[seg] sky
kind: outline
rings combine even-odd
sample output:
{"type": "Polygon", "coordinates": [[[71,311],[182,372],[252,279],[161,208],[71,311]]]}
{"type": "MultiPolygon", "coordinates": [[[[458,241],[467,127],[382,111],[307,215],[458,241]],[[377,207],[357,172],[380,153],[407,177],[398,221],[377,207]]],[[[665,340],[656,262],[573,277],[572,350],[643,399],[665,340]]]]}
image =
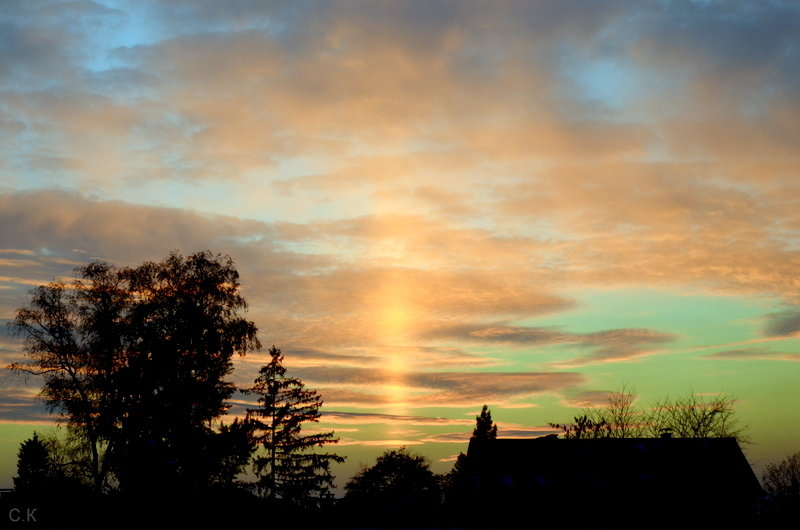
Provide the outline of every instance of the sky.
{"type": "MultiPolygon", "coordinates": [[[[800,447],[800,4],[788,1],[640,0],[578,1],[311,1],[217,0],[62,1],[4,1],[0,21],[0,325],[11,320],[34,286],[72,276],[75,267],[96,259],[123,266],[206,249],[232,255],[262,343],[282,348],[288,369],[324,398],[322,429],[334,429],[348,462],[336,469],[339,485],[383,451],[403,445],[429,457],[436,472],[447,471],[466,445],[477,413],[487,403],[503,436],[537,436],[624,386],[635,391],[643,409],[664,396],[728,394],[737,398],[736,409],[752,440],[745,453],[757,471],[800,447]]],[[[10,487],[20,441],[53,425],[37,396],[42,382],[3,370],[0,374],[0,486],[10,487]]],[[[235,360],[234,381],[247,387],[268,357],[265,350],[235,360]]],[[[21,360],[21,342],[1,326],[0,364],[21,360]]],[[[247,400],[236,395],[231,415],[241,411],[247,400]]]]}

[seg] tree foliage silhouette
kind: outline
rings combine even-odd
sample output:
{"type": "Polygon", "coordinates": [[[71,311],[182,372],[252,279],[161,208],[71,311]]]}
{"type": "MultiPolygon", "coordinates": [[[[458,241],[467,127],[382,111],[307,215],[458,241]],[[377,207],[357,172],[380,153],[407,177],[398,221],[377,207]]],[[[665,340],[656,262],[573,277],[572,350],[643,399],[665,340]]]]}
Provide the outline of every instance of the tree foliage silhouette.
{"type": "Polygon", "coordinates": [[[112,440],[122,399],[115,383],[122,354],[123,331],[121,327],[130,297],[123,287],[123,279],[112,267],[101,263],[92,263],[76,269],[77,277],[71,285],[55,282],[32,289],[30,306],[19,309],[11,326],[16,332],[24,337],[28,362],[12,364],[10,368],[43,375],[44,383],[41,394],[50,410],[57,413],[67,421],[68,427],[84,440],[91,456],[88,465],[95,489],[100,490],[103,486],[110,468],[110,453],[105,450],[112,440]]]}
{"type": "MultiPolygon", "coordinates": [[[[463,492],[468,488],[469,472],[470,474],[468,458],[466,454],[462,452],[457,456],[452,469],[444,478],[445,495],[455,502],[454,499],[461,498],[463,492]]],[[[485,440],[496,439],[498,431],[497,426],[492,419],[491,413],[486,404],[484,404],[480,413],[475,419],[476,423],[470,439],[485,440]]]]}
{"type": "MultiPolygon", "coordinates": [[[[444,508],[452,519],[464,522],[471,503],[475,501],[473,478],[473,472],[469,457],[461,451],[457,456],[451,471],[442,477],[443,497],[444,508]]],[[[484,404],[480,413],[475,419],[476,423],[472,433],[471,440],[491,440],[497,438],[498,429],[492,418],[488,406],[484,404]]]]}
{"type": "Polygon", "coordinates": [[[35,432],[33,437],[22,442],[18,451],[17,474],[13,479],[16,490],[22,494],[42,492],[47,486],[53,475],[53,468],[48,450],[44,443],[35,432]]]}
{"type": "Polygon", "coordinates": [[[57,438],[54,433],[43,436],[34,431],[33,436],[21,443],[17,455],[17,474],[13,479],[15,489],[20,495],[40,501],[48,497],[57,496],[61,498],[88,493],[84,462],[77,462],[73,459],[86,447],[72,445],[70,440],[63,441],[57,438]]]}
{"type": "Polygon", "coordinates": [[[226,411],[235,386],[225,378],[232,371],[232,356],[259,347],[255,325],[240,316],[247,304],[239,293],[238,274],[230,257],[200,252],[185,258],[175,251],[162,262],[146,262],[139,266],[118,268],[104,263],[91,263],[76,269],[76,279],[71,283],[55,282],[33,289],[29,306],[19,309],[11,327],[24,338],[28,361],[11,367],[44,376],[42,395],[50,410],[62,416],[72,434],[83,440],[89,456],[87,464],[95,490],[102,491],[112,473],[124,490],[141,490],[178,484],[190,488],[203,487],[212,481],[220,466],[208,458],[219,434],[212,426],[226,411]]]}
{"type": "Polygon", "coordinates": [[[274,346],[269,350],[271,361],[261,368],[253,386],[244,391],[258,396],[259,408],[247,409],[248,419],[254,431],[254,439],[265,451],[254,458],[254,468],[257,479],[257,488],[266,498],[281,499],[295,505],[306,506],[317,504],[319,500],[329,494],[334,482],[330,467],[332,462],[343,462],[344,458],[332,453],[320,452],[314,449],[339,442],[333,432],[302,434],[302,425],[319,421],[322,400],[316,391],[306,389],[301,380],[287,376],[281,351],[274,346]]]}
{"type": "Polygon", "coordinates": [[[491,414],[486,404],[484,404],[480,413],[476,418],[476,425],[472,434],[472,438],[483,439],[493,439],[497,438],[497,425],[493,422],[491,414]]]}
{"type": "Polygon", "coordinates": [[[401,519],[405,516],[422,515],[429,513],[439,505],[439,489],[436,477],[432,471],[426,458],[420,455],[411,454],[404,447],[396,450],[388,450],[378,457],[374,465],[360,470],[346,485],[345,501],[356,509],[374,517],[379,516],[401,519]]]}
{"type": "Polygon", "coordinates": [[[777,513],[771,514],[775,524],[784,523],[797,524],[797,519],[800,514],[800,451],[788,456],[778,463],[771,463],[767,465],[762,476],[762,482],[764,489],[772,498],[775,504],[772,510],[777,513]]]}
{"type": "Polygon", "coordinates": [[[579,416],[575,416],[572,423],[549,423],[550,427],[561,430],[565,439],[573,439],[604,438],[609,437],[606,423],[604,419],[594,419],[585,414],[579,416]]]}
{"type": "Polygon", "coordinates": [[[764,488],[767,493],[776,497],[793,497],[800,502],[800,451],[788,456],[778,463],[771,463],[767,465],[762,476],[762,481],[764,488]]]}

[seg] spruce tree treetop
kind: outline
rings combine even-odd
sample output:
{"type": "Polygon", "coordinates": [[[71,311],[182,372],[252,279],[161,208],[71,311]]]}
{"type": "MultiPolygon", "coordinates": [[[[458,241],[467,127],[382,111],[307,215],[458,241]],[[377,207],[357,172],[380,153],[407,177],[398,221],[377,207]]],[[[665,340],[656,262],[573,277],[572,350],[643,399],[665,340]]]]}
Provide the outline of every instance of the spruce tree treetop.
{"type": "Polygon", "coordinates": [[[476,418],[476,425],[472,434],[472,438],[479,439],[493,439],[497,438],[497,425],[492,421],[491,413],[486,405],[484,403],[480,414],[476,418]]]}

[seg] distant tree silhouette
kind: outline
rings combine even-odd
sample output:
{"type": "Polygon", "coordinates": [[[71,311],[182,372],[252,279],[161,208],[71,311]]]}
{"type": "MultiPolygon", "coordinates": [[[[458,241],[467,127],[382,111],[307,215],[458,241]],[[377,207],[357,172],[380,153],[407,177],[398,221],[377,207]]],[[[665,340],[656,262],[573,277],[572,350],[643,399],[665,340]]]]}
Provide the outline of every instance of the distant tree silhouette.
{"type": "Polygon", "coordinates": [[[375,464],[368,468],[362,468],[345,486],[346,493],[344,501],[353,510],[361,514],[368,524],[381,524],[385,525],[402,524],[414,519],[431,523],[425,518],[430,516],[438,506],[440,497],[437,480],[425,456],[408,453],[406,447],[394,450],[388,450],[378,457],[375,464]]]}
{"type": "Polygon", "coordinates": [[[784,458],[781,462],[768,464],[762,476],[762,483],[765,491],[775,500],[778,513],[774,515],[786,522],[797,523],[797,518],[800,514],[800,451],[784,458]]]}
{"type": "Polygon", "coordinates": [[[772,463],[768,464],[762,476],[762,480],[765,491],[769,494],[775,496],[795,497],[800,501],[800,451],[784,458],[782,461],[776,464],[772,463]]]}
{"type": "Polygon", "coordinates": [[[497,438],[497,425],[493,422],[491,414],[486,404],[484,404],[480,413],[476,418],[476,425],[471,436],[474,438],[481,439],[493,439],[497,438]]]}
{"type": "Polygon", "coordinates": [[[441,483],[443,507],[447,517],[450,521],[457,522],[462,526],[469,516],[469,507],[474,500],[474,486],[469,461],[466,453],[460,451],[450,471],[442,477],[441,483]]]}
{"type": "Polygon", "coordinates": [[[84,489],[93,487],[93,476],[90,464],[91,456],[87,445],[77,432],[73,430],[64,430],[59,427],[42,435],[41,438],[48,452],[54,477],[65,483],[69,483],[71,487],[84,489]]]}
{"type": "Polygon", "coordinates": [[[642,421],[643,413],[636,409],[634,405],[636,398],[635,394],[624,385],[620,391],[608,393],[607,401],[607,405],[600,415],[595,418],[595,424],[603,424],[609,438],[622,438],[639,437],[642,433],[642,421]]]}
{"type": "Polygon", "coordinates": [[[11,328],[24,337],[28,361],[10,367],[44,376],[42,395],[49,408],[65,419],[70,433],[84,442],[87,468],[96,492],[108,486],[111,473],[123,489],[129,491],[178,486],[192,489],[208,485],[220,468],[219,462],[208,461],[220,433],[211,426],[225,413],[234,385],[225,379],[232,369],[232,355],[259,347],[255,325],[240,316],[247,304],[239,293],[238,275],[230,257],[200,252],[185,258],[176,252],[161,262],[146,262],[136,268],[119,268],[103,263],[91,263],[76,269],[76,279],[71,283],[54,282],[31,290],[31,305],[19,309],[11,328]]]}
{"type": "Polygon", "coordinates": [[[565,439],[608,438],[608,432],[607,425],[604,419],[594,419],[585,414],[580,416],[575,416],[572,423],[549,423],[550,427],[561,430],[565,439]]]}
{"type": "Polygon", "coordinates": [[[572,423],[548,423],[551,427],[561,430],[565,438],[572,439],[601,438],[625,438],[642,436],[642,412],[635,409],[634,404],[636,396],[624,386],[621,391],[608,393],[606,407],[583,410],[584,414],[574,417],[572,423]]]}
{"type": "Polygon", "coordinates": [[[735,413],[735,398],[720,394],[707,399],[692,393],[686,396],[675,398],[665,398],[657,402],[644,417],[645,432],[654,437],[666,434],[680,438],[706,438],[733,437],[740,443],[747,443],[749,439],[746,432],[746,428],[740,425],[735,413]]]}
{"type": "Polygon", "coordinates": [[[274,346],[269,350],[271,361],[261,368],[253,386],[244,391],[258,396],[259,408],[247,409],[248,419],[253,429],[256,442],[264,449],[265,453],[257,455],[254,460],[254,468],[257,479],[257,488],[266,498],[279,499],[295,505],[306,506],[317,504],[319,500],[329,494],[334,482],[330,467],[331,462],[343,462],[344,458],[332,453],[320,452],[315,448],[339,442],[333,432],[302,434],[302,425],[319,421],[322,400],[316,391],[306,389],[300,379],[288,377],[283,363],[284,355],[274,346]]]}
{"type": "Polygon", "coordinates": [[[17,491],[24,494],[43,492],[52,478],[53,474],[53,468],[48,450],[44,442],[39,438],[38,433],[34,433],[33,437],[22,442],[18,451],[17,474],[13,479],[14,485],[17,491]]]}
{"type": "Polygon", "coordinates": [[[625,387],[621,391],[610,393],[605,407],[585,409],[582,415],[575,416],[572,423],[548,423],[552,427],[561,430],[564,438],[620,438],[674,436],[680,438],[705,438],[732,437],[742,444],[747,442],[746,428],[740,426],[735,414],[735,398],[723,395],[719,395],[709,398],[703,398],[692,393],[683,397],[662,399],[649,409],[637,409],[634,405],[636,396],[625,387]]]}
{"type": "MultiPolygon", "coordinates": [[[[461,452],[457,456],[452,469],[441,478],[441,485],[443,500],[443,507],[449,520],[460,525],[474,524],[475,520],[470,511],[471,505],[479,500],[474,497],[475,488],[474,479],[474,471],[471,467],[469,459],[465,453],[461,452]]],[[[480,413],[475,419],[475,425],[470,440],[491,440],[497,438],[498,429],[492,418],[491,413],[487,405],[483,405],[480,413]]]]}

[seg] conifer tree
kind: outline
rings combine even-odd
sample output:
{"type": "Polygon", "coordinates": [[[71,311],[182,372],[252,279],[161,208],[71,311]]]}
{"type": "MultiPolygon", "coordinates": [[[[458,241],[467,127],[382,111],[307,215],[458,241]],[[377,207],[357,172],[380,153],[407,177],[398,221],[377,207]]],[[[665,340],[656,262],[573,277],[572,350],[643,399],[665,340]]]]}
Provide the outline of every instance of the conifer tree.
{"type": "MultiPolygon", "coordinates": [[[[444,478],[445,489],[444,494],[445,504],[444,509],[449,512],[451,517],[461,525],[472,524],[476,521],[466,519],[472,517],[471,508],[477,502],[482,502],[475,497],[472,476],[471,463],[467,454],[460,452],[456,459],[453,468],[444,478]]],[[[473,440],[489,440],[497,438],[497,426],[493,421],[487,405],[483,405],[481,412],[476,418],[476,423],[471,438],[473,440]]]]}
{"type": "Polygon", "coordinates": [[[265,451],[254,458],[254,470],[257,477],[256,487],[266,498],[282,500],[305,507],[315,505],[319,499],[328,494],[333,486],[333,478],[330,468],[331,462],[343,462],[344,458],[335,454],[314,451],[319,447],[339,442],[333,432],[309,434],[301,433],[302,424],[319,421],[322,400],[316,391],[306,389],[300,379],[287,377],[281,350],[274,347],[270,348],[271,361],[261,368],[254,385],[244,392],[257,395],[259,408],[247,409],[248,419],[252,427],[256,441],[265,451]]]}
{"type": "Polygon", "coordinates": [[[488,409],[487,405],[484,404],[481,411],[480,415],[476,416],[476,426],[473,431],[472,437],[479,439],[497,439],[497,425],[492,421],[491,413],[488,409]]]}
{"type": "Polygon", "coordinates": [[[17,490],[22,493],[39,492],[45,488],[52,476],[52,466],[49,453],[47,448],[36,432],[33,437],[22,442],[18,452],[17,475],[12,479],[17,490]]]}

